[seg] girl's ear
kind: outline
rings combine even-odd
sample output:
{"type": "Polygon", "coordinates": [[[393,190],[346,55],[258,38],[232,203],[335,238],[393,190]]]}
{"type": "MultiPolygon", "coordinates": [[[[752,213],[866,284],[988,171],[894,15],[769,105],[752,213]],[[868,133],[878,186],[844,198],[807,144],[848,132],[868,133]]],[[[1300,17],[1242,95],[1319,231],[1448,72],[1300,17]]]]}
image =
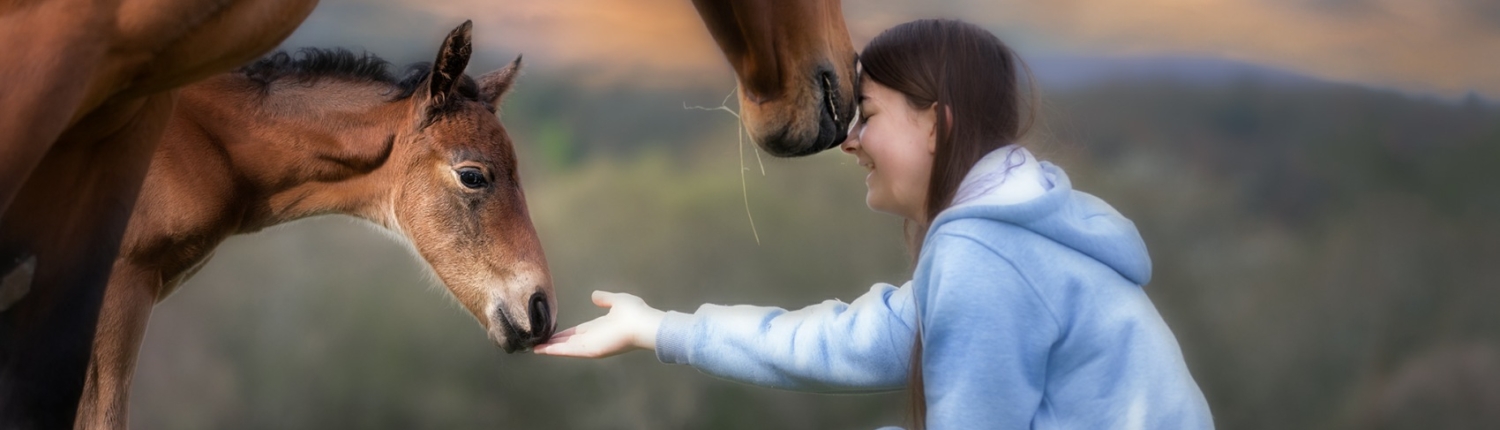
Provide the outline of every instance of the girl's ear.
{"type": "MultiPolygon", "coordinates": [[[[944,124],[947,132],[951,134],[953,123],[953,115],[950,107],[934,103],[931,109],[933,109],[935,116],[939,110],[945,116],[944,124]]],[[[928,144],[928,152],[931,154],[935,154],[936,150],[936,120],[931,135],[932,139],[929,139],[928,144]]]]}

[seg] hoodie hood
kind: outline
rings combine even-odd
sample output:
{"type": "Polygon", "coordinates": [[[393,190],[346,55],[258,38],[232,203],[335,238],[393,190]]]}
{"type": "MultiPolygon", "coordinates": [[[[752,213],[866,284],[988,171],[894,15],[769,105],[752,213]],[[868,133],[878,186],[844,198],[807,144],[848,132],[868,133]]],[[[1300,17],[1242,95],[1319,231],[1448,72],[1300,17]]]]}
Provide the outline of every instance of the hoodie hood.
{"type": "Polygon", "coordinates": [[[1023,148],[1011,144],[986,155],[966,176],[954,198],[955,204],[938,215],[928,231],[929,236],[944,224],[957,219],[976,218],[988,219],[1018,226],[1082,253],[1104,264],[1139,286],[1150,282],[1152,267],[1144,242],[1134,224],[1102,200],[1092,195],[1074,190],[1069,179],[1062,169],[1049,162],[1039,161],[1023,148]]]}

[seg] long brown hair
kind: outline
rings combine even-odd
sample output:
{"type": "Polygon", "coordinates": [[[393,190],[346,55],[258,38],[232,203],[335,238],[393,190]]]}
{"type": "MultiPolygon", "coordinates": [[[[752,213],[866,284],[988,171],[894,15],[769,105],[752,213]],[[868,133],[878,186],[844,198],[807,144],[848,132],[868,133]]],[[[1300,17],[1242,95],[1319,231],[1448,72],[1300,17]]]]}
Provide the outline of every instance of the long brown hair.
{"type": "MultiPolygon", "coordinates": [[[[870,41],[860,56],[864,79],[869,79],[900,92],[914,109],[936,108],[936,145],[923,218],[906,224],[907,243],[915,259],[920,253],[922,239],[935,217],[950,205],[961,182],[973,166],[984,156],[994,150],[1017,141],[1035,115],[1023,114],[1019,88],[1018,61],[1012,50],[991,33],[973,24],[955,20],[928,19],[909,22],[886,30],[870,41]]],[[[917,334],[912,351],[909,388],[913,429],[925,428],[926,406],[922,370],[922,340],[919,314],[917,334]]]]}

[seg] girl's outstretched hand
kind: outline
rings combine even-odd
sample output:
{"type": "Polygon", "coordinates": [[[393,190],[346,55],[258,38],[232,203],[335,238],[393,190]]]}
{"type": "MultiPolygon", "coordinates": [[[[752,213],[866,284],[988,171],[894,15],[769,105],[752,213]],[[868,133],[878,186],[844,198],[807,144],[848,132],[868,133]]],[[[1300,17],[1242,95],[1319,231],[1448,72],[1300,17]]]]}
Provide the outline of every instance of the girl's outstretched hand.
{"type": "Polygon", "coordinates": [[[665,313],[649,306],[640,298],[631,294],[594,291],[591,299],[597,306],[610,309],[606,315],[557,333],[545,343],[532,348],[536,354],[590,358],[603,358],[630,351],[635,348],[655,350],[656,333],[665,313]]]}

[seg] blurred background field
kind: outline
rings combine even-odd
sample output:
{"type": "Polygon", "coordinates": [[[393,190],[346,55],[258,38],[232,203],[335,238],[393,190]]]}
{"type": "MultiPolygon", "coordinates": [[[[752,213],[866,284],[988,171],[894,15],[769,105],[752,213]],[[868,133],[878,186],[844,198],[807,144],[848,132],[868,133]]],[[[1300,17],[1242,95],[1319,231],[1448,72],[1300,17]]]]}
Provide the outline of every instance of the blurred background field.
{"type": "MultiPolygon", "coordinates": [[[[1025,143],[1069,172],[1077,188],[1102,197],[1138,224],[1152,253],[1156,276],[1146,289],[1174,331],[1222,429],[1494,428],[1500,425],[1500,173],[1499,69],[1488,68],[1492,81],[1459,63],[1450,72],[1362,73],[1380,65],[1301,64],[1301,57],[1232,44],[1148,49],[1090,45],[989,16],[984,6],[952,1],[939,10],[963,12],[1015,43],[1038,77],[1042,121],[1025,143]]],[[[903,283],[910,274],[897,219],[864,208],[863,170],[836,151],[794,161],[763,157],[765,175],[748,143],[741,152],[731,115],[684,109],[683,105],[717,106],[734,83],[711,44],[662,53],[609,38],[524,37],[515,32],[545,33],[550,18],[615,22],[611,10],[565,15],[588,1],[560,2],[552,9],[498,2],[325,1],[286,46],[346,46],[366,49],[398,63],[427,60],[441,35],[476,9],[476,75],[524,51],[530,65],[501,115],[517,144],[530,209],[548,257],[566,327],[600,315],[587,298],[594,288],[636,293],[660,308],[688,311],[705,301],[798,307],[831,298],[853,299],[875,282],[903,283]],[[746,216],[746,197],[760,238],[758,245],[746,216]]],[[[140,361],[130,406],[134,428],[270,428],[863,429],[902,422],[905,407],[900,393],[851,397],[792,393],[716,380],[685,367],[660,365],[648,352],[590,361],[503,354],[427,274],[423,263],[386,235],[349,218],[324,216],[229,240],[205,269],[155,310],[140,361]]],[[[885,26],[928,15],[871,0],[845,3],[857,47],[885,26]]],[[[640,0],[634,8],[660,11],[662,32],[677,29],[682,39],[708,39],[686,1],[640,0]]],[[[1476,32],[1466,41],[1481,50],[1500,37],[1476,32]]]]}

